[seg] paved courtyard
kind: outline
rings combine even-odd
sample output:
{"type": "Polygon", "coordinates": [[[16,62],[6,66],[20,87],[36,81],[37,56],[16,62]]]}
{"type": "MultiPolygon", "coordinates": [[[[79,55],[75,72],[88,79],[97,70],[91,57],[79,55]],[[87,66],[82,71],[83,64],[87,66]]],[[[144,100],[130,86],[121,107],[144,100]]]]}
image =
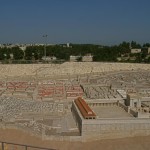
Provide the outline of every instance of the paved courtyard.
{"type": "Polygon", "coordinates": [[[99,119],[100,118],[128,118],[133,117],[133,116],[126,112],[121,108],[117,106],[99,106],[95,107],[92,107],[93,111],[95,112],[99,119]]]}

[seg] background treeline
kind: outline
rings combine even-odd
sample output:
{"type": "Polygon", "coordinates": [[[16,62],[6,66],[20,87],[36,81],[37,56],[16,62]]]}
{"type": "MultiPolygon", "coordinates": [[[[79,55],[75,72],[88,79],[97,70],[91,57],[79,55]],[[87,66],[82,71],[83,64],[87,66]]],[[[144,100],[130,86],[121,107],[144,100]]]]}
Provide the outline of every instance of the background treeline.
{"type": "MultiPolygon", "coordinates": [[[[141,45],[140,44],[135,42],[135,41],[130,42],[132,43],[126,42],[122,42],[121,44],[112,46],[107,46],[88,44],[70,44],[68,48],[65,44],[55,45],[46,46],[46,56],[54,56],[59,60],[69,61],[69,59],[71,55],[76,56],[81,56],[81,57],[90,53],[92,56],[93,54],[93,61],[113,62],[117,62],[118,61],[117,58],[120,57],[124,56],[125,57],[130,55],[130,57],[135,57],[135,61],[133,62],[142,62],[144,59],[144,62],[150,62],[150,60],[145,60],[145,59],[148,54],[146,50],[149,46],[150,48],[150,43],[148,43],[141,45]],[[143,49],[142,53],[138,54],[131,54],[131,49],[129,48],[141,48],[143,49]]],[[[9,59],[18,60],[41,60],[42,58],[45,54],[45,47],[43,46],[28,46],[25,51],[23,51],[17,46],[12,48],[3,47],[5,48],[0,48],[0,60],[11,60],[9,59]],[[13,59],[12,57],[13,55],[13,59]]],[[[127,60],[125,61],[129,61],[131,60],[127,60]]]]}

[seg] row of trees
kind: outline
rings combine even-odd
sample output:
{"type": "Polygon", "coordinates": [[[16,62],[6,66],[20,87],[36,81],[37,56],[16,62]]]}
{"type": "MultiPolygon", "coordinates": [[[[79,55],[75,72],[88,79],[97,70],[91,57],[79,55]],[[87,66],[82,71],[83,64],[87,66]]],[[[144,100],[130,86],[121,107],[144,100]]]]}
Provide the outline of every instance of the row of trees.
{"type": "Polygon", "coordinates": [[[0,60],[6,60],[11,58],[12,56],[14,60],[18,60],[23,59],[24,56],[24,52],[20,49],[19,48],[19,47],[8,48],[4,47],[6,48],[0,48],[0,60]]]}
{"type": "MultiPolygon", "coordinates": [[[[130,53],[130,47],[135,48],[150,47],[150,44],[148,43],[145,44],[141,46],[141,45],[133,41],[131,43],[127,42],[122,42],[121,44],[113,46],[91,45],[93,44],[70,44],[70,47],[67,47],[63,45],[59,45],[47,46],[46,49],[46,56],[54,56],[58,59],[62,59],[66,61],[68,61],[71,55],[79,56],[83,56],[89,53],[94,56],[93,57],[94,61],[108,61],[113,62],[117,61],[117,57],[120,57],[121,55],[125,55],[129,53],[130,53]]],[[[28,46],[25,51],[22,51],[19,47],[7,48],[0,48],[0,60],[6,60],[10,59],[19,60],[41,60],[44,55],[44,46],[28,46]],[[13,57],[13,58],[11,57],[12,55],[13,57]]],[[[145,57],[145,55],[143,54],[139,56],[137,56],[139,60],[139,58],[145,57]]]]}

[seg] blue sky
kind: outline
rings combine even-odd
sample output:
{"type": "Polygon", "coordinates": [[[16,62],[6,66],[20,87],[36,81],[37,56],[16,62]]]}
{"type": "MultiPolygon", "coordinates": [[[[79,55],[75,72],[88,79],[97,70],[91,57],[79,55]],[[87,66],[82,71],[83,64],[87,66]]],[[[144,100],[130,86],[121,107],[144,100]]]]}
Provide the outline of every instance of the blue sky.
{"type": "Polygon", "coordinates": [[[142,43],[150,42],[150,0],[0,0],[0,43],[43,43],[44,39],[41,35],[48,34],[47,41],[49,43],[65,43],[69,42],[74,43],[88,43],[108,45],[112,45],[117,44],[123,41],[131,41],[133,40],[142,43]]]}

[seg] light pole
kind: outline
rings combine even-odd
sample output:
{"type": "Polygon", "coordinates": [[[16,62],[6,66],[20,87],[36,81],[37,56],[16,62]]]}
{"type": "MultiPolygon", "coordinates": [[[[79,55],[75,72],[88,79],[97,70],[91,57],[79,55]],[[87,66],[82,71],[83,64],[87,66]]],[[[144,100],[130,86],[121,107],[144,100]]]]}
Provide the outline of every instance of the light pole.
{"type": "Polygon", "coordinates": [[[46,51],[47,39],[48,35],[43,35],[44,39],[45,38],[44,51],[45,63],[46,61],[46,51]]]}

